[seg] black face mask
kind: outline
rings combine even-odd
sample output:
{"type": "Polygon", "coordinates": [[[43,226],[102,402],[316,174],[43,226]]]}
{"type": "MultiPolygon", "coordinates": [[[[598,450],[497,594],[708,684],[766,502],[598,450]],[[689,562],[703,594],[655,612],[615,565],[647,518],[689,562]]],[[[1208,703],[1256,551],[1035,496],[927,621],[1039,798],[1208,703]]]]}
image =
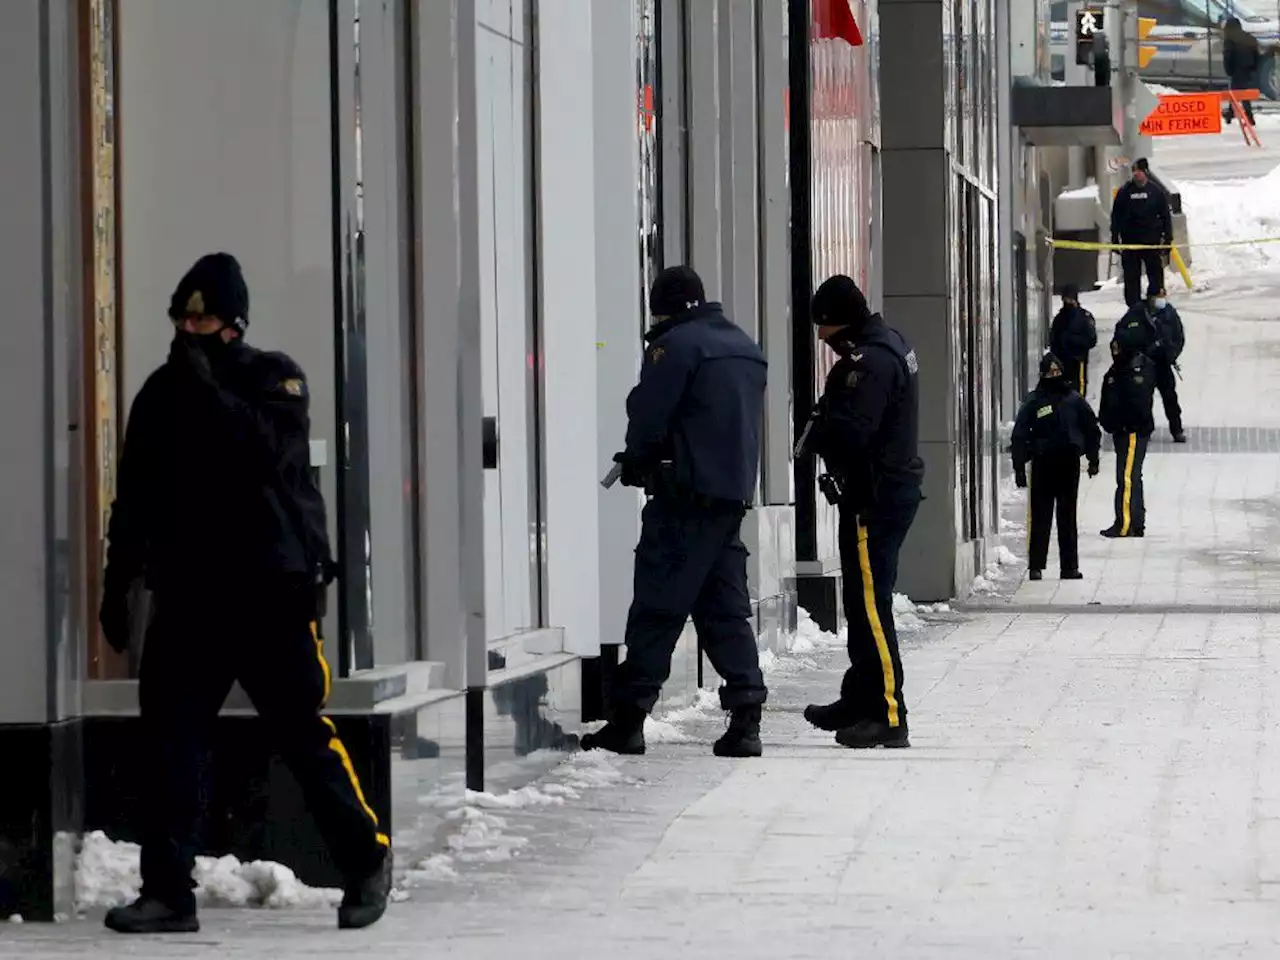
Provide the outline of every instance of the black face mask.
{"type": "Polygon", "coordinates": [[[1066,392],[1068,388],[1068,384],[1064,376],[1059,375],[1055,377],[1042,377],[1041,384],[1044,389],[1051,392],[1066,392]]]}

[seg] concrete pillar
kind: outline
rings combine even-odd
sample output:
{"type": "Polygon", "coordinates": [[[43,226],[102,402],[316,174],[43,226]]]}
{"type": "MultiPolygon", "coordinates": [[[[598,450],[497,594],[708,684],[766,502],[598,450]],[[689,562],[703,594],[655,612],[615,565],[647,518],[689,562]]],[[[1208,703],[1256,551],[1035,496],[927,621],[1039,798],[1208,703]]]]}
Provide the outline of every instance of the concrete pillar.
{"type": "Polygon", "coordinates": [[[5,610],[5,637],[0,646],[0,747],[7,761],[0,815],[0,918],[17,912],[27,919],[49,920],[72,907],[75,839],[82,823],[82,771],[78,707],[84,659],[82,539],[79,535],[80,411],[81,236],[77,31],[72,5],[16,0],[5,7],[5,27],[0,33],[0,119],[7,141],[0,155],[0,203],[6,214],[0,227],[0,289],[5,289],[8,320],[0,328],[0,399],[8,413],[0,438],[0,456],[5,466],[5,495],[0,505],[0,533],[6,568],[0,579],[0,609],[5,610]]]}
{"type": "Polygon", "coordinates": [[[956,490],[958,445],[954,426],[957,364],[952,302],[954,283],[951,214],[954,177],[947,137],[948,119],[947,84],[952,81],[943,49],[949,26],[950,5],[939,0],[895,0],[880,7],[881,88],[886,98],[881,116],[883,161],[884,314],[888,323],[901,331],[915,349],[920,362],[920,447],[926,470],[923,502],[901,559],[899,589],[918,599],[946,598],[955,595],[959,497],[956,490]]]}

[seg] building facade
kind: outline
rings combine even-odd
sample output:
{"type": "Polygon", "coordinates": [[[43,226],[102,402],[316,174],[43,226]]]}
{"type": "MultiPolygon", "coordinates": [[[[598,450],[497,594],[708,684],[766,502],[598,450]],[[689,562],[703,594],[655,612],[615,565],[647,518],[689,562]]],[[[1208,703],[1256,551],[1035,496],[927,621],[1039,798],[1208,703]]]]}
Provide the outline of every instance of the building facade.
{"type": "MultiPolygon", "coordinates": [[[[530,777],[607,708],[605,692],[623,637],[641,498],[598,483],[624,439],[624,403],[642,357],[648,283],[662,267],[687,261],[765,351],[770,367],[759,490],[745,530],[760,646],[784,647],[800,602],[832,627],[842,618],[835,512],[815,493],[813,464],[792,461],[791,449],[834,358],[815,339],[807,305],[813,288],[832,272],[852,275],[919,353],[927,499],[903,555],[900,588],[922,601],[961,594],[996,530],[997,426],[1009,365],[1000,176],[1028,162],[999,136],[1000,0],[75,0],[10,0],[0,59],[0,114],[12,136],[0,158],[6,217],[0,275],[13,300],[0,330],[9,421],[1,434],[9,483],[1,511],[8,631],[0,649],[0,731],[21,775],[0,803],[0,907],[47,919],[67,904],[76,836],[93,828],[130,840],[144,759],[136,755],[138,649],[116,656],[96,628],[105,534],[127,410],[142,381],[167,355],[167,297],[186,268],[206,251],[229,250],[244,264],[252,298],[250,343],[289,352],[309,373],[313,453],[342,570],[322,630],[335,685],[329,707],[376,812],[406,844],[419,834],[417,797],[452,784],[492,789],[530,777]]],[[[311,883],[335,882],[288,774],[262,741],[251,706],[237,688],[219,721],[210,849],[287,862],[311,883]]],[[[690,629],[680,643],[666,697],[676,701],[715,681],[690,629]]]]}

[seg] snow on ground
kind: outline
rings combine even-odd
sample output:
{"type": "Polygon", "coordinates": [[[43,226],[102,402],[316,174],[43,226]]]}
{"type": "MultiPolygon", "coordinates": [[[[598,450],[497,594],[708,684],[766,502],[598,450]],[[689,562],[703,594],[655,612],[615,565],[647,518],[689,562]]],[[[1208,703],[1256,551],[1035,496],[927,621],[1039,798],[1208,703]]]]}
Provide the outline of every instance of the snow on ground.
{"type": "Polygon", "coordinates": [[[1211,287],[1214,281],[1225,277],[1280,267],[1280,242],[1213,246],[1204,245],[1243,240],[1271,239],[1280,240],[1280,166],[1259,178],[1217,181],[1184,181],[1180,185],[1193,251],[1192,277],[1197,287],[1211,287]]]}
{"type": "MultiPolygon", "coordinates": [[[[197,901],[205,905],[228,906],[255,906],[275,909],[335,907],[341,899],[342,891],[309,887],[302,883],[290,869],[278,863],[259,861],[243,863],[230,855],[219,858],[198,857],[195,871],[197,901]]],[[[95,831],[84,837],[77,860],[75,884],[77,910],[122,905],[137,897],[140,886],[140,849],[137,844],[112,841],[102,831],[95,831]]]]}

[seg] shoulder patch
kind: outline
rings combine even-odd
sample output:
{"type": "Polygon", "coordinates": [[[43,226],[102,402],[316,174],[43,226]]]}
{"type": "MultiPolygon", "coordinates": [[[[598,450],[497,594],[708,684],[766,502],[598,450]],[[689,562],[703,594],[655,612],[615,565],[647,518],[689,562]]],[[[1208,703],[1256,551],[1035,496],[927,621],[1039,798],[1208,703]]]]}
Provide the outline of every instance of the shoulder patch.
{"type": "Polygon", "coordinates": [[[651,348],[649,352],[649,359],[651,363],[657,363],[664,357],[666,352],[663,346],[658,345],[651,348]]]}
{"type": "Polygon", "coordinates": [[[913,348],[907,352],[905,359],[906,364],[909,374],[914,375],[918,374],[919,366],[916,353],[913,348]]]}
{"type": "Polygon", "coordinates": [[[849,372],[845,379],[845,386],[850,389],[855,388],[859,382],[862,374],[860,370],[854,369],[849,372]]]}
{"type": "Polygon", "coordinates": [[[1144,377],[1140,374],[1134,376],[1134,382],[1139,383],[1143,382],[1144,377]]]}
{"type": "Polygon", "coordinates": [[[304,396],[306,392],[305,382],[299,378],[289,378],[279,381],[279,388],[291,396],[300,397],[304,396]]]}

